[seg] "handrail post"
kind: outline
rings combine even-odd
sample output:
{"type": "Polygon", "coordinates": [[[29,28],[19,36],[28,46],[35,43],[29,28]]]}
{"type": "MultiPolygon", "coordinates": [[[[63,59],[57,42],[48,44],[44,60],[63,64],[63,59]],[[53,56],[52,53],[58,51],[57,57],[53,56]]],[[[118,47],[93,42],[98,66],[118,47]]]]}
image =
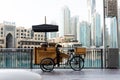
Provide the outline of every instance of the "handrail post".
{"type": "Polygon", "coordinates": [[[101,49],[101,69],[103,69],[103,49],[101,49]]]}
{"type": "Polygon", "coordinates": [[[32,59],[33,61],[33,49],[31,49],[30,52],[30,69],[34,69],[33,68],[32,64],[33,65],[32,59]]]}

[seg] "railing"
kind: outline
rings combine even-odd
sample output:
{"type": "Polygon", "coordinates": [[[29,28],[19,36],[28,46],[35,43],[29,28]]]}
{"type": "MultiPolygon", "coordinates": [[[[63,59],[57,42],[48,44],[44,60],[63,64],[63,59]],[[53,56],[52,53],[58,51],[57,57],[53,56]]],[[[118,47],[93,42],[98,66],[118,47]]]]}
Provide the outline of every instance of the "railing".
{"type": "Polygon", "coordinates": [[[103,68],[103,49],[99,48],[88,48],[87,51],[85,59],[85,68],[103,68]]]}
{"type": "Polygon", "coordinates": [[[0,51],[0,68],[30,68],[31,66],[31,64],[32,60],[31,62],[32,58],[31,53],[32,53],[32,49],[27,49],[17,48],[19,49],[15,48],[1,48],[0,51]]]}
{"type": "MultiPolygon", "coordinates": [[[[34,69],[32,68],[37,69],[41,68],[38,66],[40,65],[35,65],[34,63],[34,59],[33,55],[34,57],[33,49],[19,48],[1,48],[0,51],[0,68],[27,68],[34,69]]],[[[85,68],[103,68],[103,49],[89,48],[87,48],[87,52],[85,57],[85,61],[84,65],[85,63],[85,68]]],[[[68,63],[68,59],[64,59],[63,62],[61,62],[59,67],[55,66],[55,68],[67,68],[69,69],[70,67],[68,63]]],[[[70,48],[63,48],[65,53],[67,53],[67,50],[70,48]]]]}

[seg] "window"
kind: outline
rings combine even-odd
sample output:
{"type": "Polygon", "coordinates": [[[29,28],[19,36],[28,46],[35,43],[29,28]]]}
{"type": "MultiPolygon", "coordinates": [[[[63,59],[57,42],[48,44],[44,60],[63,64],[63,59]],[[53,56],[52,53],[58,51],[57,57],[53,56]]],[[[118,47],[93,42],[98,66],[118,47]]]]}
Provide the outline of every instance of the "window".
{"type": "Polygon", "coordinates": [[[20,31],[23,32],[23,30],[20,31]]]}
{"type": "Polygon", "coordinates": [[[16,31],[19,32],[19,30],[16,31]]]}
{"type": "Polygon", "coordinates": [[[0,29],[3,30],[3,28],[0,29]]]}
{"type": "Polygon", "coordinates": [[[23,33],[20,34],[23,35],[23,33]]]}
{"type": "Polygon", "coordinates": [[[0,40],[0,44],[4,44],[4,41],[2,40],[0,40]]]}
{"type": "Polygon", "coordinates": [[[23,31],[26,32],[26,29],[23,31]]]}
{"type": "Polygon", "coordinates": [[[17,43],[20,44],[20,42],[17,43]]]}

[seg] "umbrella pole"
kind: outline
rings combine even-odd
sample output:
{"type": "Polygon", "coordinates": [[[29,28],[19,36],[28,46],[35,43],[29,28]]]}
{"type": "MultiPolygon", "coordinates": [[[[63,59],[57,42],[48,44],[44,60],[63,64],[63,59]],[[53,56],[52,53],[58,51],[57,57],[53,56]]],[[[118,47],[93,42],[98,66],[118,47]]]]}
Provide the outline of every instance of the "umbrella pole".
{"type": "Polygon", "coordinates": [[[45,42],[47,42],[47,32],[45,32],[45,42]]]}
{"type": "MultiPolygon", "coordinates": [[[[45,42],[47,42],[47,32],[45,32],[45,42]]],[[[45,25],[46,23],[46,15],[45,17],[45,25]]]]}

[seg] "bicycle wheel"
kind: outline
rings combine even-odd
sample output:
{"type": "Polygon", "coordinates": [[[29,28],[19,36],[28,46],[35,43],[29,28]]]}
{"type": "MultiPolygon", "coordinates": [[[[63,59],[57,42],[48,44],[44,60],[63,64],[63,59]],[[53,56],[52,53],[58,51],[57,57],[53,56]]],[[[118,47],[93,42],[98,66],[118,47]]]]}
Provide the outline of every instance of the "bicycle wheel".
{"type": "Polygon", "coordinates": [[[72,57],[69,63],[71,68],[75,71],[80,71],[83,67],[84,69],[84,59],[82,57],[78,56],[73,56],[75,57],[72,57]]]}
{"type": "Polygon", "coordinates": [[[53,59],[49,58],[45,58],[41,60],[40,65],[41,70],[45,72],[51,72],[54,68],[54,63],[53,59]]]}

